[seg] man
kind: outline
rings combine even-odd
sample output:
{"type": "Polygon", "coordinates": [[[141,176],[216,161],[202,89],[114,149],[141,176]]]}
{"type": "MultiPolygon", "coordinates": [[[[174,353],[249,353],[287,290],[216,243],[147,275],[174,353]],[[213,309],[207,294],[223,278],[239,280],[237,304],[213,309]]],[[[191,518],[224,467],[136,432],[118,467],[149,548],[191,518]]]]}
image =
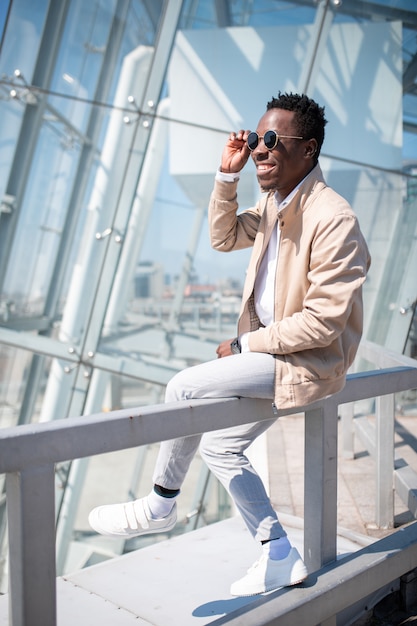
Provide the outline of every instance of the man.
{"type": "MultiPolygon", "coordinates": [[[[210,236],[213,247],[223,252],[253,246],[244,288],[237,338],[222,342],[217,349],[218,359],[181,371],[167,384],[166,402],[195,398],[242,397],[272,398],[277,408],[299,407],[339,391],[344,386],[346,373],[354,358],[362,332],[362,287],[370,261],[367,247],[352,209],[344,199],[326,185],[318,163],[326,122],[323,108],[305,95],[280,94],[269,102],[255,132],[241,130],[230,135],[224,149],[209,207],[210,236]],[[237,189],[239,174],[251,155],[261,189],[268,193],[253,208],[238,214],[237,189]]],[[[260,478],[245,455],[246,448],[273,423],[274,419],[162,443],[154,472],[154,488],[147,497],[128,503],[98,507],[90,515],[90,525],[101,534],[129,537],[170,530],[176,523],[176,499],[192,459],[199,445],[202,457],[229,492],[253,537],[262,545],[261,557],[243,578],[232,584],[231,595],[252,595],[299,583],[307,577],[307,571],[299,553],[291,545],[270,502],[260,478]]]]}

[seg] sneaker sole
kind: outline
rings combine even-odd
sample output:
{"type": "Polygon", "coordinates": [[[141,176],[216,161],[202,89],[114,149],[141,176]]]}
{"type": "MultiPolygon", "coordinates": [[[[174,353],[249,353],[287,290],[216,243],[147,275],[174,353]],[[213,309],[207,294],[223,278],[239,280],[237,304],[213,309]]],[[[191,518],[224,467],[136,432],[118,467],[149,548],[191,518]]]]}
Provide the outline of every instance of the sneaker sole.
{"type": "Polygon", "coordinates": [[[262,594],[277,590],[281,588],[285,588],[295,586],[300,584],[304,582],[308,577],[308,573],[304,565],[301,572],[295,574],[296,579],[289,582],[285,584],[270,584],[263,588],[258,590],[249,591],[238,593],[232,592],[233,584],[231,588],[231,595],[238,597],[248,597],[262,594]]]}
{"type": "Polygon", "coordinates": [[[235,597],[251,597],[256,595],[260,595],[264,593],[268,593],[279,589],[284,588],[290,587],[298,585],[302,583],[306,580],[307,576],[293,582],[291,582],[284,585],[278,585],[268,586],[267,588],[257,591],[248,592],[244,593],[236,593],[231,592],[231,595],[235,597]]]}

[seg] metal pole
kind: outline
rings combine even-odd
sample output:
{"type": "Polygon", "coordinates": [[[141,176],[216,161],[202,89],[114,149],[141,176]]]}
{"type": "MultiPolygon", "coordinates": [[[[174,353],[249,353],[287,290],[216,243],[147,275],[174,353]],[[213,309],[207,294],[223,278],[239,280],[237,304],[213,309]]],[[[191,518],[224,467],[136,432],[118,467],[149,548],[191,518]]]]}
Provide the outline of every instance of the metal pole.
{"type": "Polygon", "coordinates": [[[304,532],[304,558],[309,572],[319,570],[324,564],[333,561],[336,557],[337,523],[337,446],[338,424],[337,405],[331,400],[326,400],[322,407],[305,412],[305,455],[304,532]]]}
{"type": "Polygon", "coordinates": [[[395,408],[394,394],[382,396],[376,397],[376,509],[376,523],[378,527],[386,529],[393,528],[394,522],[394,421],[395,408]]]}
{"type": "Polygon", "coordinates": [[[55,495],[54,464],[49,464],[6,475],[9,536],[10,564],[9,583],[10,587],[9,600],[10,609],[9,624],[13,626],[56,626],[56,579],[55,556],[55,495]]]}
{"type": "Polygon", "coordinates": [[[340,411],[342,430],[341,437],[342,435],[342,453],[344,458],[349,459],[354,459],[354,422],[353,424],[354,416],[354,403],[348,403],[340,406],[340,411]]]}
{"type": "Polygon", "coordinates": [[[334,17],[334,10],[329,0],[321,0],[317,7],[316,16],[312,31],[310,43],[306,52],[305,58],[311,60],[303,64],[302,71],[299,81],[299,85],[298,89],[299,93],[312,93],[315,87],[316,79],[316,75],[322,64],[322,56],[324,52],[328,36],[334,17]]]}

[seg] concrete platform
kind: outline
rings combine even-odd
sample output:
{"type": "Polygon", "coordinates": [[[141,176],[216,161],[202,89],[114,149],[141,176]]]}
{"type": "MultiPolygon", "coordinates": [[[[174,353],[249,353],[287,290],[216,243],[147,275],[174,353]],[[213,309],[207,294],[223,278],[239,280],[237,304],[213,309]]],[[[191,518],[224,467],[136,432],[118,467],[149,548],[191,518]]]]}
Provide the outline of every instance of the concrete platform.
{"type": "MultiPolygon", "coordinates": [[[[245,574],[246,570],[259,556],[259,546],[253,540],[239,517],[235,517],[141,549],[131,553],[90,567],[58,579],[57,583],[58,603],[58,626],[127,626],[131,624],[147,626],[193,626],[197,624],[207,624],[249,603],[257,600],[257,596],[250,598],[234,598],[229,592],[231,583],[245,574]]],[[[284,515],[282,521],[293,544],[303,553],[303,532],[301,520],[284,515]]],[[[369,542],[368,537],[346,538],[342,533],[338,539],[338,551],[340,556],[353,552],[369,542]]],[[[8,625],[8,597],[3,595],[0,599],[0,626],[8,625]]]]}

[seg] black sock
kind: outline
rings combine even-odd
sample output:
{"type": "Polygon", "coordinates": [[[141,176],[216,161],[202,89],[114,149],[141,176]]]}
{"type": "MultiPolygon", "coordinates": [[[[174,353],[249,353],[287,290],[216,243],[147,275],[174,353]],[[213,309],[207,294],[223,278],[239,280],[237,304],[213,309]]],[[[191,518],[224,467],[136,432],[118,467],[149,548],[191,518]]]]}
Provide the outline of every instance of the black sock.
{"type": "Polygon", "coordinates": [[[171,498],[175,497],[180,493],[180,489],[168,489],[162,486],[155,484],[153,488],[156,494],[166,498],[171,498]]]}

